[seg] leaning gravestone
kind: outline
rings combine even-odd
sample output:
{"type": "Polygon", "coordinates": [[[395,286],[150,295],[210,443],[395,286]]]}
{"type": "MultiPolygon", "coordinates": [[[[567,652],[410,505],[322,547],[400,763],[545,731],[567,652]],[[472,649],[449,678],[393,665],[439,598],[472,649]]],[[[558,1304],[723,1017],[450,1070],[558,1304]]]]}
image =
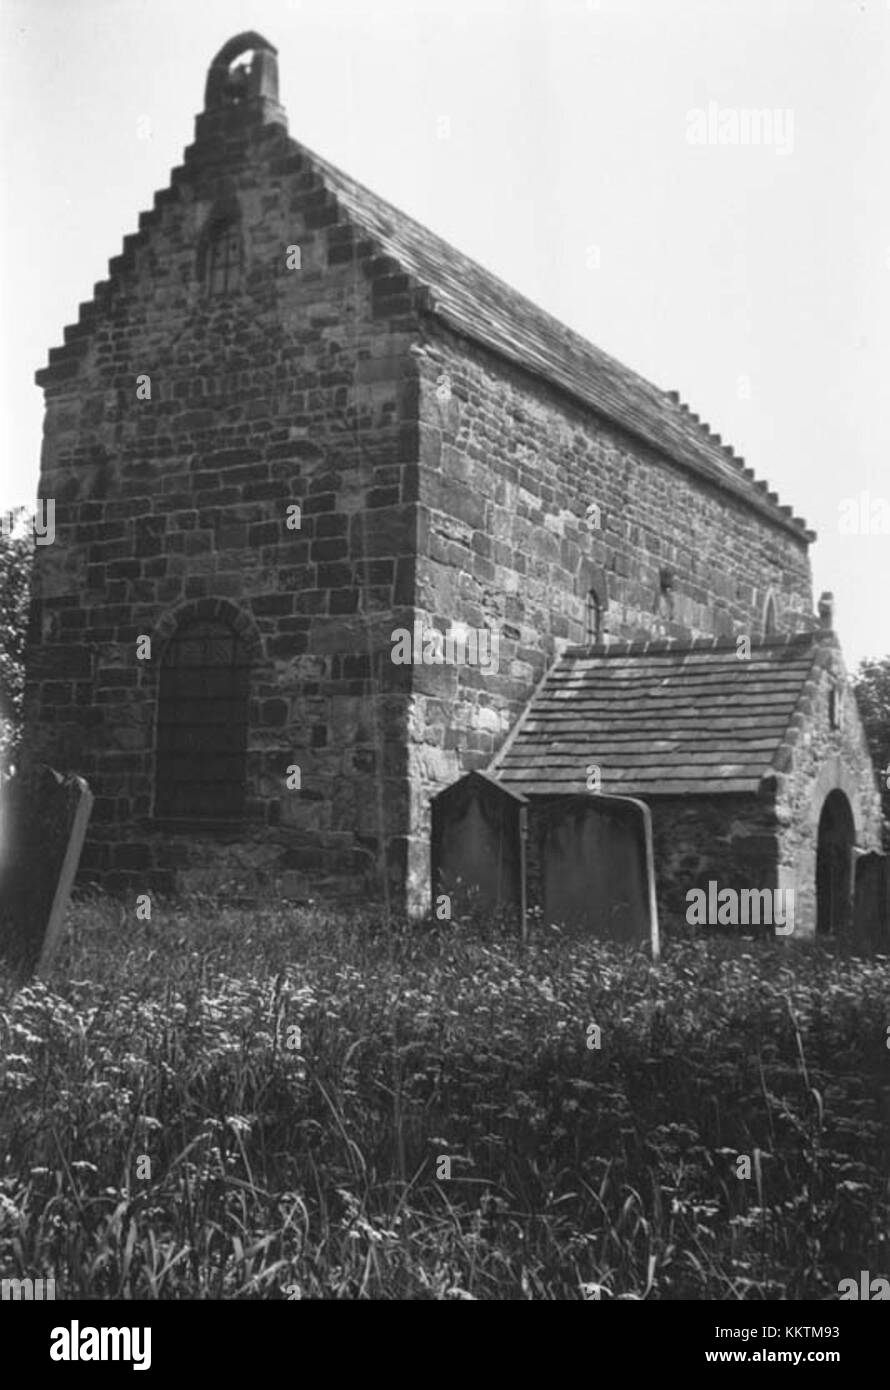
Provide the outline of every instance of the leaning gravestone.
{"type": "Polygon", "coordinates": [[[83,778],[63,775],[44,765],[10,778],[0,791],[0,955],[15,972],[23,976],[46,974],[60,942],[65,912],[77,869],[93,801],[92,793],[83,778]]]}

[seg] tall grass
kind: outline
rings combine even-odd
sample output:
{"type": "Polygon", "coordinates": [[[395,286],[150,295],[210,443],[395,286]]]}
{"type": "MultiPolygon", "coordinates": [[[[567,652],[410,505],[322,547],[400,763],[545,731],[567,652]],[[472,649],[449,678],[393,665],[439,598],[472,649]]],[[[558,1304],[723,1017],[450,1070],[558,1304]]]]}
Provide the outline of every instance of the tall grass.
{"type": "Polygon", "coordinates": [[[584,1298],[800,1299],[837,1297],[838,1281],[864,1270],[889,1275],[890,1062],[887,957],[865,961],[794,943],[674,942],[657,968],[630,950],[541,931],[525,951],[508,936],[450,925],[383,932],[372,916],[275,907],[253,910],[201,901],[165,906],[142,924],[105,899],[75,905],[68,942],[49,982],[19,988],[0,982],[4,1058],[0,1104],[0,1276],[56,1277],[58,1296],[104,1298],[584,1298]]]}

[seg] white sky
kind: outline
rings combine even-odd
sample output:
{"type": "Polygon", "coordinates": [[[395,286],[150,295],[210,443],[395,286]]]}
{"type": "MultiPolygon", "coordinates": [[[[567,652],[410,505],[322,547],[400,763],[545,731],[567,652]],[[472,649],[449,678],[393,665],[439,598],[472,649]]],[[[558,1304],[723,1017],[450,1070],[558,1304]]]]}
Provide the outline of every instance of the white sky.
{"type": "Polygon", "coordinates": [[[871,503],[890,500],[887,325],[890,320],[890,2],[863,0],[269,0],[0,0],[0,135],[6,194],[0,214],[0,507],[34,499],[39,459],[43,397],[32,378],[77,312],[191,141],[209,62],[226,38],[255,28],[278,47],[282,97],[294,135],[473,256],[594,342],[690,404],[820,535],[813,552],[815,592],[831,588],[848,663],[890,653],[890,533],[842,534],[839,523],[843,501],[868,491],[871,503]],[[712,102],[723,108],[791,112],[789,148],[689,144],[689,112],[712,102]]]}

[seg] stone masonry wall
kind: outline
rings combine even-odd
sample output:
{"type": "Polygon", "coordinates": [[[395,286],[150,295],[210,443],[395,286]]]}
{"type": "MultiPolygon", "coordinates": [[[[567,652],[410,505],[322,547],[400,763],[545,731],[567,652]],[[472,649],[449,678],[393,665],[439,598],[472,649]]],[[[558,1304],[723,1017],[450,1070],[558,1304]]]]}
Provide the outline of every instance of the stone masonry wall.
{"type": "Polygon", "coordinates": [[[721,889],[772,889],[778,886],[778,828],[773,797],[768,791],[761,795],[729,795],[689,798],[657,797],[649,800],[653,829],[653,849],[658,903],[662,929],[686,920],[689,890],[708,889],[709,882],[715,880],[721,889]]]}
{"type": "Polygon", "coordinates": [[[411,619],[416,523],[416,368],[408,350],[415,330],[401,276],[356,235],[279,125],[245,127],[235,112],[203,117],[203,133],[120,255],[39,379],[47,391],[40,497],[56,499],[56,543],[38,548],[29,652],[26,717],[36,755],[86,775],[97,797],[82,871],[115,889],[219,884],[223,878],[259,883],[291,870],[360,894],[379,871],[384,847],[395,892],[403,882],[408,821],[406,676],[387,659],[393,626],[411,619]],[[181,834],[152,820],[153,730],[161,650],[180,617],[234,616],[252,653],[245,823],[221,831],[181,834]],[[243,249],[242,294],[209,299],[196,271],[201,241],[215,209],[240,209],[243,249]],[[288,530],[285,509],[293,501],[302,507],[301,529],[288,530]],[[137,636],[153,636],[152,660],[137,660],[137,636]],[[286,767],[301,767],[302,791],[286,790],[286,767]],[[301,269],[286,269],[286,250],[300,247],[301,269]],[[150,377],[150,399],[137,398],[137,377],[150,377]]]}
{"type": "Polygon", "coordinates": [[[775,594],[778,633],[814,626],[807,543],[588,412],[552,387],[434,324],[418,350],[420,373],[420,511],[423,537],[417,568],[417,611],[423,621],[447,630],[452,621],[495,628],[501,637],[497,675],[466,666],[417,668],[410,715],[411,833],[411,895],[420,904],[427,892],[428,798],[468,769],[487,766],[553,658],[557,642],[584,642],[586,594],[594,586],[606,602],[605,631],[616,637],[760,634],[767,594],[775,594]],[[599,530],[583,520],[590,502],[601,507],[599,530]],[[661,593],[661,568],[673,571],[672,593],[661,593]]]}
{"type": "Polygon", "coordinates": [[[794,720],[788,745],[781,760],[776,792],[777,814],[780,826],[779,855],[780,885],[795,888],[796,935],[812,936],[816,923],[816,860],[819,820],[826,797],[834,790],[842,791],[849,801],[855,828],[855,847],[864,851],[881,849],[882,836],[880,799],[875,775],[853,691],[849,686],[840,647],[830,632],[821,637],[821,659],[794,720]],[[840,727],[832,727],[830,701],[833,688],[840,693],[840,727]]]}

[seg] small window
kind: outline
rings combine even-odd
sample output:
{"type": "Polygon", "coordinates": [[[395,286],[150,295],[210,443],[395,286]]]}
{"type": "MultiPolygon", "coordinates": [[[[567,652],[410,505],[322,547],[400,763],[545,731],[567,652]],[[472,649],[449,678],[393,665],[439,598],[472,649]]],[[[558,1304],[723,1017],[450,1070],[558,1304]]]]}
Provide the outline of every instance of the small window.
{"type": "Polygon", "coordinates": [[[763,629],[764,638],[768,638],[777,634],[777,615],[776,604],[774,595],[770,593],[767,599],[764,612],[763,629]]]}
{"type": "Polygon", "coordinates": [[[197,621],[184,624],[168,643],[162,659],[158,705],[155,783],[155,815],[164,818],[221,821],[237,819],[243,815],[245,799],[249,661],[243,642],[226,622],[197,621]]]}
{"type": "Polygon", "coordinates": [[[242,260],[241,233],[237,224],[228,223],[214,228],[211,232],[205,252],[205,277],[208,293],[212,296],[226,295],[238,287],[241,278],[242,260]]]}
{"type": "Polygon", "coordinates": [[[675,578],[674,571],[669,567],[662,567],[659,572],[659,587],[656,597],[654,610],[657,617],[667,621],[672,621],[674,617],[675,605],[675,578]]]}
{"type": "Polygon", "coordinates": [[[832,730],[841,730],[843,722],[843,691],[839,685],[832,685],[829,692],[829,722],[832,730]]]}
{"type": "Polygon", "coordinates": [[[594,645],[600,643],[602,639],[603,613],[603,605],[599,595],[594,588],[588,592],[586,604],[586,622],[585,639],[587,645],[594,645]]]}

